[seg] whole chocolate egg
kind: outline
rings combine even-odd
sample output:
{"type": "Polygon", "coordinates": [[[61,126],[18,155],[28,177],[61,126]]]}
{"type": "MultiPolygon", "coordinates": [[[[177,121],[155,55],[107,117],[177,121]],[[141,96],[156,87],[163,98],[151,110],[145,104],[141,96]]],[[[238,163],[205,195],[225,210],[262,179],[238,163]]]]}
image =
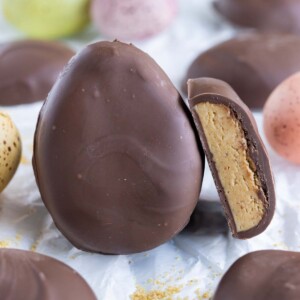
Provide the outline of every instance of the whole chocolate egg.
{"type": "Polygon", "coordinates": [[[209,77],[223,80],[233,87],[236,92],[250,109],[258,110],[262,109],[269,95],[278,84],[291,75],[300,70],[300,38],[298,35],[286,34],[273,34],[248,33],[241,34],[217,45],[200,54],[191,64],[183,81],[183,90],[186,92],[187,80],[202,77],[209,77]]]}
{"type": "Polygon", "coordinates": [[[96,300],[96,297],[91,289],[82,277],[73,269],[61,262],[53,258],[41,254],[23,250],[11,249],[0,249],[0,292],[2,300],[19,300],[23,299],[30,300],[65,300],[69,299],[76,300],[96,300]]]}
{"type": "Polygon", "coordinates": [[[61,232],[78,248],[94,252],[117,254],[140,252],[153,248],[170,239],[186,225],[197,203],[202,181],[203,169],[203,159],[202,150],[197,140],[191,118],[181,97],[165,73],[149,56],[135,47],[115,41],[94,43],[82,50],[70,63],[52,90],[42,109],[36,129],[33,160],[37,182],[44,202],[61,232]]]}
{"type": "Polygon", "coordinates": [[[269,1],[253,0],[214,0],[214,5],[217,11],[232,23],[244,27],[254,28],[259,30],[273,32],[300,33],[300,21],[299,17],[300,9],[300,0],[273,0],[269,1]]]}
{"type": "Polygon", "coordinates": [[[219,284],[212,300],[235,300],[239,299],[248,300],[298,300],[300,293],[300,277],[299,273],[300,261],[300,256],[299,252],[275,250],[262,250],[249,253],[237,259],[224,275],[219,284]]]}
{"type": "Polygon", "coordinates": [[[72,56],[75,54],[71,49],[64,45],[56,42],[48,42],[33,40],[22,40],[9,43],[0,44],[0,105],[8,106],[22,104],[26,104],[45,99],[55,82],[58,76],[72,56]]]}

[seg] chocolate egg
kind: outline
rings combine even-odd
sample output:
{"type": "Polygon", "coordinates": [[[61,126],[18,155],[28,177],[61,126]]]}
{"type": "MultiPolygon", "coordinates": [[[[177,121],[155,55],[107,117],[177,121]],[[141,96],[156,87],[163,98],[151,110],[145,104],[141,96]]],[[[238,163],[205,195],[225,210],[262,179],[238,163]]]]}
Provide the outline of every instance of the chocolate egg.
{"type": "Polygon", "coordinates": [[[44,255],[24,250],[8,249],[0,249],[0,292],[2,300],[18,300],[22,299],[31,300],[65,300],[69,299],[76,300],[97,300],[91,289],[81,276],[71,268],[59,261],[44,255]]]}
{"type": "Polygon", "coordinates": [[[248,253],[235,261],[222,278],[217,288],[214,296],[212,300],[283,300],[298,300],[300,293],[300,277],[299,273],[300,263],[300,256],[299,252],[275,250],[262,250],[248,253]]]}
{"type": "Polygon", "coordinates": [[[269,142],[274,150],[283,157],[292,162],[300,164],[300,73],[296,73],[281,83],[272,93],[268,99],[264,108],[263,114],[264,116],[264,131],[269,142]]]}
{"type": "Polygon", "coordinates": [[[13,105],[30,103],[36,101],[40,101],[45,99],[60,73],[69,60],[75,53],[66,46],[55,42],[46,42],[31,40],[24,40],[4,44],[0,44],[0,105],[13,105]]]}
{"type": "Polygon", "coordinates": [[[92,18],[97,27],[99,28],[100,32],[109,37],[125,40],[140,39],[152,36],[160,32],[167,27],[174,18],[177,11],[177,4],[176,0],[162,0],[158,1],[148,0],[129,0],[125,1],[119,0],[93,0],[91,6],[91,12],[92,18]]]}
{"type": "Polygon", "coordinates": [[[214,4],[217,11],[231,22],[236,25],[253,28],[265,31],[292,33],[300,33],[300,21],[299,17],[300,9],[300,4],[299,0],[274,0],[270,1],[252,0],[214,0],[214,4]]]}
{"type": "Polygon", "coordinates": [[[5,188],[12,178],[16,171],[20,161],[22,149],[20,136],[18,131],[11,119],[8,115],[0,112],[0,193],[5,188]]]}
{"type": "Polygon", "coordinates": [[[183,232],[187,232],[199,235],[227,233],[229,230],[228,224],[224,212],[224,210],[220,201],[212,201],[200,199],[192,215],[188,224],[185,228],[183,232]]]}
{"type": "Polygon", "coordinates": [[[71,62],[52,90],[41,111],[35,135],[34,152],[33,160],[36,179],[44,202],[61,232],[76,246],[84,250],[103,253],[120,254],[139,252],[153,248],[170,239],[186,225],[197,203],[203,175],[203,155],[195,134],[190,115],[181,97],[162,69],[146,54],[135,47],[115,41],[92,44],[81,51],[71,62]]]}
{"type": "Polygon", "coordinates": [[[186,91],[187,83],[188,79],[203,77],[209,77],[223,80],[233,87],[233,88],[250,109],[262,109],[269,95],[278,84],[288,77],[300,70],[300,37],[296,35],[286,34],[272,34],[246,33],[238,36],[217,45],[200,54],[193,62],[190,66],[183,82],[183,90],[186,91]]]}

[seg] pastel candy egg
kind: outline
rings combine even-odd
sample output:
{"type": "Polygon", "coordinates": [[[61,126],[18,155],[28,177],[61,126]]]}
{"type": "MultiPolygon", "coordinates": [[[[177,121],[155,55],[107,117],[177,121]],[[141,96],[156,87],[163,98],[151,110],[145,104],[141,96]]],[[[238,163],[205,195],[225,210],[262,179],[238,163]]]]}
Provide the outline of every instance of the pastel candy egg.
{"type": "Polygon", "coordinates": [[[264,115],[264,130],[267,138],[271,146],[279,155],[292,162],[300,164],[300,73],[296,73],[284,81],[272,92],[265,105],[263,113],[264,115]]]}
{"type": "Polygon", "coordinates": [[[107,36],[113,38],[129,40],[134,39],[140,39],[152,36],[158,33],[167,27],[173,19],[177,11],[177,2],[174,0],[162,0],[158,1],[148,0],[128,0],[124,1],[116,0],[93,0],[91,7],[91,15],[94,22],[101,32],[102,33],[107,36]]]}
{"type": "Polygon", "coordinates": [[[5,114],[0,112],[0,193],[5,188],[12,178],[16,171],[20,161],[21,155],[21,149],[22,149],[20,136],[18,131],[14,124],[9,116],[5,114]]]}
{"type": "Polygon", "coordinates": [[[17,28],[24,32],[30,37],[40,39],[54,39],[67,36],[74,34],[83,29],[88,22],[89,18],[88,10],[89,8],[89,0],[7,0],[3,0],[3,12],[6,19],[8,21],[17,28]]]}

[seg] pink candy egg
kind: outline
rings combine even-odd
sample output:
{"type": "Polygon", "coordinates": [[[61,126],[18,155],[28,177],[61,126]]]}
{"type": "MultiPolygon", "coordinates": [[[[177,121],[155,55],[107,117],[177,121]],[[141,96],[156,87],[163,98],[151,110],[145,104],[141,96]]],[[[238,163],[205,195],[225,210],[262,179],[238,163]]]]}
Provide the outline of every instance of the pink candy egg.
{"type": "Polygon", "coordinates": [[[176,0],[98,0],[93,0],[91,7],[91,15],[94,22],[99,29],[101,33],[109,37],[125,40],[140,39],[152,36],[158,33],[167,27],[173,19],[177,11],[177,4],[176,0]]]}
{"type": "Polygon", "coordinates": [[[296,73],[284,81],[272,92],[265,105],[263,113],[264,117],[264,131],[269,142],[274,150],[283,157],[292,162],[300,164],[300,73],[296,73]]]}

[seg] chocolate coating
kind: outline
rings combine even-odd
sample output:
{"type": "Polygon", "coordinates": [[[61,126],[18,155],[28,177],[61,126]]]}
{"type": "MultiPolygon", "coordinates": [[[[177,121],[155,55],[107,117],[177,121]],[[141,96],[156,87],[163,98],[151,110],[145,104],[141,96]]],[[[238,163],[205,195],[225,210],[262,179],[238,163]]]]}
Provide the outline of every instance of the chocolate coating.
{"type": "Polygon", "coordinates": [[[300,254],[296,252],[269,250],[264,250],[250,253],[237,260],[226,273],[222,279],[212,300],[233,300],[237,299],[250,300],[298,300],[300,297],[300,275],[299,271],[300,263],[300,254]]]}
{"type": "MultiPolygon", "coordinates": [[[[216,79],[208,78],[200,78],[198,79],[189,80],[188,85],[188,89],[189,103],[205,154],[209,164],[216,187],[225,210],[225,214],[230,228],[234,237],[244,239],[252,237],[259,234],[265,230],[272,220],[275,208],[275,194],[273,178],[270,165],[269,158],[258,132],[256,123],[251,112],[234,91],[227,83],[216,79]],[[194,107],[200,103],[204,103],[221,104],[229,108],[232,115],[238,120],[243,131],[247,142],[247,154],[251,159],[251,163],[255,164],[251,167],[260,182],[265,199],[260,200],[264,202],[265,212],[263,218],[257,226],[245,231],[238,231],[235,222],[228,200],[228,196],[225,192],[221,182],[219,174],[214,159],[207,142],[207,137],[204,131],[200,120],[194,107]]],[[[258,192],[258,197],[261,198],[260,192],[258,192]]]]}
{"type": "Polygon", "coordinates": [[[64,300],[68,299],[77,300],[97,300],[92,290],[80,275],[68,266],[57,260],[44,255],[28,251],[11,249],[0,249],[0,292],[2,300],[19,300],[23,299],[30,300],[64,300]]]}
{"type": "Polygon", "coordinates": [[[5,44],[0,44],[0,105],[14,105],[31,103],[37,101],[44,100],[55,82],[58,76],[74,53],[71,49],[61,44],[53,42],[46,42],[31,40],[24,40],[5,44]]]}
{"type": "Polygon", "coordinates": [[[225,217],[222,205],[219,201],[211,201],[200,199],[193,213],[187,226],[185,227],[184,232],[188,232],[199,235],[206,234],[228,233],[228,228],[227,221],[225,217]]]}
{"type": "Polygon", "coordinates": [[[214,6],[218,12],[231,22],[236,25],[253,28],[263,31],[281,32],[290,33],[300,33],[300,21],[299,17],[300,11],[300,0],[274,0],[270,1],[252,0],[214,0],[214,6]]]}
{"type": "Polygon", "coordinates": [[[170,239],[186,225],[196,205],[201,187],[203,171],[203,156],[198,144],[192,121],[182,98],[161,68],[147,55],[135,47],[115,41],[97,43],[88,46],[73,59],[53,88],[41,111],[35,135],[34,158],[35,174],[43,200],[59,229],[77,247],[85,250],[104,253],[119,254],[139,252],[153,248],[170,239]]]}
{"type": "Polygon", "coordinates": [[[300,37],[295,35],[275,34],[245,34],[231,39],[216,46],[199,55],[190,66],[183,84],[183,90],[186,91],[186,83],[188,79],[203,77],[210,77],[219,79],[224,81],[233,87],[249,108],[254,109],[262,109],[268,97],[275,87],[285,79],[300,70],[300,37]]]}

